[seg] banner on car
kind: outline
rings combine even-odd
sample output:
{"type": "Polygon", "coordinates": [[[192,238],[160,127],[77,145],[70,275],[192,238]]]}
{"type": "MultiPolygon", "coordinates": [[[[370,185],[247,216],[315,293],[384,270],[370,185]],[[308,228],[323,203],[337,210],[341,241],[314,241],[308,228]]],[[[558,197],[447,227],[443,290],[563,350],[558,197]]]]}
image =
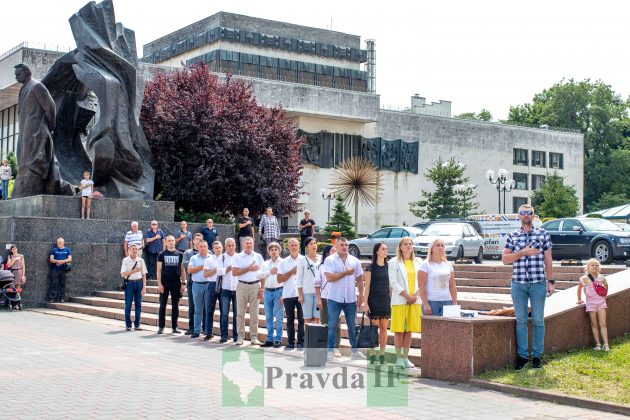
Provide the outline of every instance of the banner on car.
{"type": "MultiPolygon", "coordinates": [[[[505,245],[508,234],[519,229],[521,225],[518,214],[483,214],[469,216],[468,219],[478,222],[481,227],[482,231],[481,235],[484,239],[484,256],[493,255],[500,256],[505,245]]],[[[534,227],[538,227],[542,225],[540,218],[535,214],[533,222],[534,227]]]]}

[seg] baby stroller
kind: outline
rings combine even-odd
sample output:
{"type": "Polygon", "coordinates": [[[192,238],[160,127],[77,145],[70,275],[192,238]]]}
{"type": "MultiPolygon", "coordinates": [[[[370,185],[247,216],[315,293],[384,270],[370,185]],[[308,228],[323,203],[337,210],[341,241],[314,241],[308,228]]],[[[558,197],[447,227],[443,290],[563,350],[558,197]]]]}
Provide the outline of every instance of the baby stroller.
{"type": "Polygon", "coordinates": [[[21,311],[22,309],[20,292],[23,290],[19,287],[15,287],[13,283],[14,281],[14,275],[8,270],[0,270],[0,307],[5,306],[12,311],[17,308],[21,311]]]}

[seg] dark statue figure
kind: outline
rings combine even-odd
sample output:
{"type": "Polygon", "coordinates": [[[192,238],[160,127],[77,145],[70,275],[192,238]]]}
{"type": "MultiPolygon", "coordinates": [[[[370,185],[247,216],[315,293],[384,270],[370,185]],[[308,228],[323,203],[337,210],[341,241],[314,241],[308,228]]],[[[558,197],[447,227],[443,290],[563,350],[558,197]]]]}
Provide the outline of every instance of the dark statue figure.
{"type": "Polygon", "coordinates": [[[17,147],[17,160],[19,164],[19,171],[15,180],[12,197],[17,198],[43,194],[72,194],[72,190],[68,184],[61,181],[53,147],[52,133],[55,127],[55,118],[56,114],[55,103],[49,92],[42,83],[32,78],[30,68],[25,64],[17,64],[15,68],[15,75],[17,82],[24,84],[20,90],[18,99],[20,132],[17,147]]]}
{"type": "Polygon", "coordinates": [[[139,115],[143,89],[137,78],[137,55],[134,32],[115,22],[112,0],[106,0],[98,4],[91,2],[70,18],[70,25],[78,48],[57,60],[42,81],[51,94],[57,109],[56,128],[53,136],[61,177],[77,186],[84,170],[91,171],[95,185],[95,190],[110,198],[153,199],[154,173],[150,148],[139,122],[139,115]]]}

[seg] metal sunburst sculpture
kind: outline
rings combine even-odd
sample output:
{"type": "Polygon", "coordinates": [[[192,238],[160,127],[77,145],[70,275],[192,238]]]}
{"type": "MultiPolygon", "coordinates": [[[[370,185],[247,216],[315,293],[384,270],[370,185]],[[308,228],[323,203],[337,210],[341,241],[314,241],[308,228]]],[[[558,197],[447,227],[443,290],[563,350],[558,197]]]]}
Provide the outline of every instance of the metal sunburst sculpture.
{"type": "Polygon", "coordinates": [[[355,227],[358,233],[358,208],[359,202],[369,206],[374,206],[380,196],[382,191],[381,180],[382,176],[377,167],[369,160],[363,157],[352,157],[341,162],[332,172],[330,187],[334,191],[344,199],[344,203],[347,204],[354,201],[354,211],[355,227]]]}

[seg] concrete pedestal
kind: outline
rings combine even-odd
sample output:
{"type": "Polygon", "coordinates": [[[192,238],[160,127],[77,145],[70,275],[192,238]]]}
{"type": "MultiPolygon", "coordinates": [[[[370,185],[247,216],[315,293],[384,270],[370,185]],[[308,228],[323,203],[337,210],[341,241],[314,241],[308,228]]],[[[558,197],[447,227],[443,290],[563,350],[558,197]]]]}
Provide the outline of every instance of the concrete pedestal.
{"type": "MultiPolygon", "coordinates": [[[[42,305],[45,301],[49,285],[49,269],[48,256],[58,237],[62,237],[73,252],[73,269],[68,275],[66,296],[90,295],[96,290],[112,290],[121,280],[120,274],[121,261],[124,256],[123,247],[124,238],[133,220],[139,221],[139,229],[145,233],[150,228],[150,220],[158,220],[160,229],[167,235],[172,234],[180,227],[180,222],[173,222],[174,204],[169,202],[106,199],[93,201],[95,210],[94,219],[80,220],[80,199],[71,197],[37,196],[0,202],[0,246],[4,248],[10,244],[16,244],[19,252],[25,256],[27,278],[22,296],[25,307],[42,305]]],[[[234,225],[216,225],[221,240],[234,236],[234,225]]],[[[193,234],[200,231],[204,224],[198,223],[188,223],[188,230],[193,234]]],[[[7,251],[1,251],[5,260],[7,251]]]]}

